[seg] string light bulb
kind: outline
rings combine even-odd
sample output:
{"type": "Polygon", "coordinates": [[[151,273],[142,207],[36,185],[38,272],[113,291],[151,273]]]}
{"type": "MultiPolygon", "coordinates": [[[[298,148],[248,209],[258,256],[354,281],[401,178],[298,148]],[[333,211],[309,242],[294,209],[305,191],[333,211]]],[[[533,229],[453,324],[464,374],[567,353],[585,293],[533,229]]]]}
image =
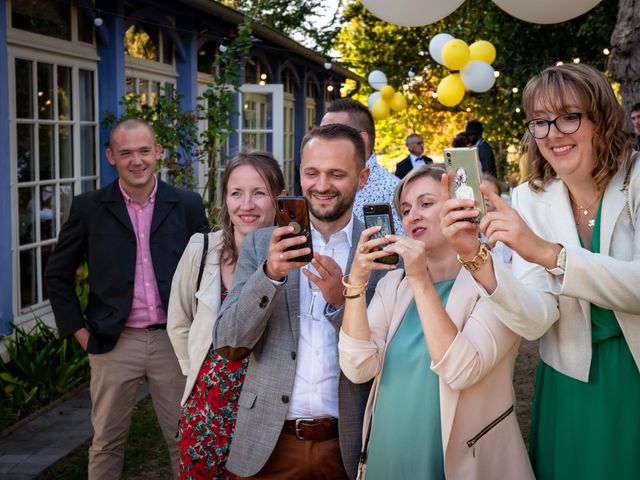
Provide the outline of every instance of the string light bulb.
{"type": "Polygon", "coordinates": [[[324,69],[329,70],[331,70],[332,66],[332,62],[331,61],[327,59],[323,65],[324,69]]]}
{"type": "Polygon", "coordinates": [[[104,23],[102,18],[101,17],[97,15],[94,19],[94,25],[97,27],[101,27],[103,24],[104,23]]]}
{"type": "Polygon", "coordinates": [[[225,53],[228,49],[228,40],[227,38],[223,38],[219,45],[218,49],[221,53],[225,53]]]}

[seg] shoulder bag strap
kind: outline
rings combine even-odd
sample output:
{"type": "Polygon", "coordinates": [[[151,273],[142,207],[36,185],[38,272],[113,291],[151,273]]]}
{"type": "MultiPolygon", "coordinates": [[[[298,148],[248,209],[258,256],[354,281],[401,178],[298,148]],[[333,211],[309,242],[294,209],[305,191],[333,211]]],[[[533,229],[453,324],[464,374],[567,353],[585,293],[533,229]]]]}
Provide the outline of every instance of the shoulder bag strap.
{"type": "MultiPolygon", "coordinates": [[[[200,288],[200,286],[205,266],[208,249],[209,237],[208,233],[204,233],[204,238],[203,247],[200,265],[197,280],[196,289],[196,293],[200,288]]],[[[196,309],[198,304],[198,300],[196,296],[196,309]]]]}

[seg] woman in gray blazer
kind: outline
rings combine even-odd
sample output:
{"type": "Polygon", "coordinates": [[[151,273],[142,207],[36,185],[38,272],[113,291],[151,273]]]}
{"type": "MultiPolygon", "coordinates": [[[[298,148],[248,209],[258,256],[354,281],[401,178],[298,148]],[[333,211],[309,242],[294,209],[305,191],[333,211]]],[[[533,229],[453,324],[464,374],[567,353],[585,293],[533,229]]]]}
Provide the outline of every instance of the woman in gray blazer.
{"type": "MultiPolygon", "coordinates": [[[[640,478],[637,447],[640,443],[640,305],[640,239],[637,220],[640,207],[640,172],[630,133],[626,131],[625,114],[607,80],[598,70],[582,64],[551,66],[529,81],[523,93],[523,107],[528,119],[524,144],[532,170],[527,183],[513,190],[512,209],[494,193],[483,189],[498,210],[487,214],[479,226],[492,245],[501,240],[514,250],[512,272],[499,261],[490,261],[472,275],[503,323],[530,341],[541,337],[529,454],[538,480],[563,479],[640,478]]],[[[470,235],[474,228],[462,220],[474,214],[458,209],[469,205],[465,200],[449,200],[444,208],[443,228],[449,237],[470,235]]]]}
{"type": "Polygon", "coordinates": [[[200,233],[190,239],[173,278],[168,311],[167,330],[183,373],[187,377],[186,386],[182,400],[183,413],[179,425],[179,443],[180,447],[179,468],[180,479],[235,478],[225,467],[235,423],[237,404],[247,367],[247,359],[233,361],[225,359],[211,349],[213,325],[221,305],[232,282],[241,243],[250,230],[274,225],[277,195],[284,191],[284,178],[277,162],[269,152],[248,151],[237,154],[228,164],[222,182],[222,207],[219,213],[219,229],[209,234],[206,258],[199,285],[198,280],[203,255],[204,239],[200,233]]]}

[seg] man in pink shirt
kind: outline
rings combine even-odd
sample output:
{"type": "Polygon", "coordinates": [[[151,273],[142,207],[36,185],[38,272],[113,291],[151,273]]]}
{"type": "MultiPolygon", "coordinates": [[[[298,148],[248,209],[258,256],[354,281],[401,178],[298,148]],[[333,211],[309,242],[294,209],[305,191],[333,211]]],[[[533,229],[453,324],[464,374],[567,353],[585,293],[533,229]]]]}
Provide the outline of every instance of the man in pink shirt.
{"type": "Polygon", "coordinates": [[[103,188],[74,197],[68,220],[63,226],[45,272],[45,283],[61,336],[73,335],[89,354],[91,367],[92,420],[95,432],[89,452],[89,480],[120,478],[124,459],[124,450],[138,385],[143,378],[147,380],[158,419],[169,448],[174,475],[177,476],[178,448],[175,438],[180,411],[179,404],[185,381],[166,333],[166,312],[172,275],[191,234],[209,230],[200,195],[176,189],[156,178],[156,163],[164,150],[157,143],[152,128],[142,120],[129,119],[113,127],[106,153],[109,163],[117,169],[119,178],[103,188]],[[75,270],[84,259],[88,262],[90,294],[87,308],[82,312],[74,290],[75,270]]]}

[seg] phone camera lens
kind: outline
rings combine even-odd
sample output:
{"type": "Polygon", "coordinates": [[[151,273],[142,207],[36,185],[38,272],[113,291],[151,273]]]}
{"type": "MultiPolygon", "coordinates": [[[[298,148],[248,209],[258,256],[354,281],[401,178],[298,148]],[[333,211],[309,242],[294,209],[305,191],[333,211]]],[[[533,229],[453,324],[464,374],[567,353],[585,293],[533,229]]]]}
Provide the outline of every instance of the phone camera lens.
{"type": "Polygon", "coordinates": [[[280,212],[284,212],[284,207],[282,202],[280,200],[278,203],[278,207],[280,212]]]}
{"type": "Polygon", "coordinates": [[[296,213],[293,211],[289,211],[289,217],[291,220],[295,220],[296,217],[296,213]]]}

